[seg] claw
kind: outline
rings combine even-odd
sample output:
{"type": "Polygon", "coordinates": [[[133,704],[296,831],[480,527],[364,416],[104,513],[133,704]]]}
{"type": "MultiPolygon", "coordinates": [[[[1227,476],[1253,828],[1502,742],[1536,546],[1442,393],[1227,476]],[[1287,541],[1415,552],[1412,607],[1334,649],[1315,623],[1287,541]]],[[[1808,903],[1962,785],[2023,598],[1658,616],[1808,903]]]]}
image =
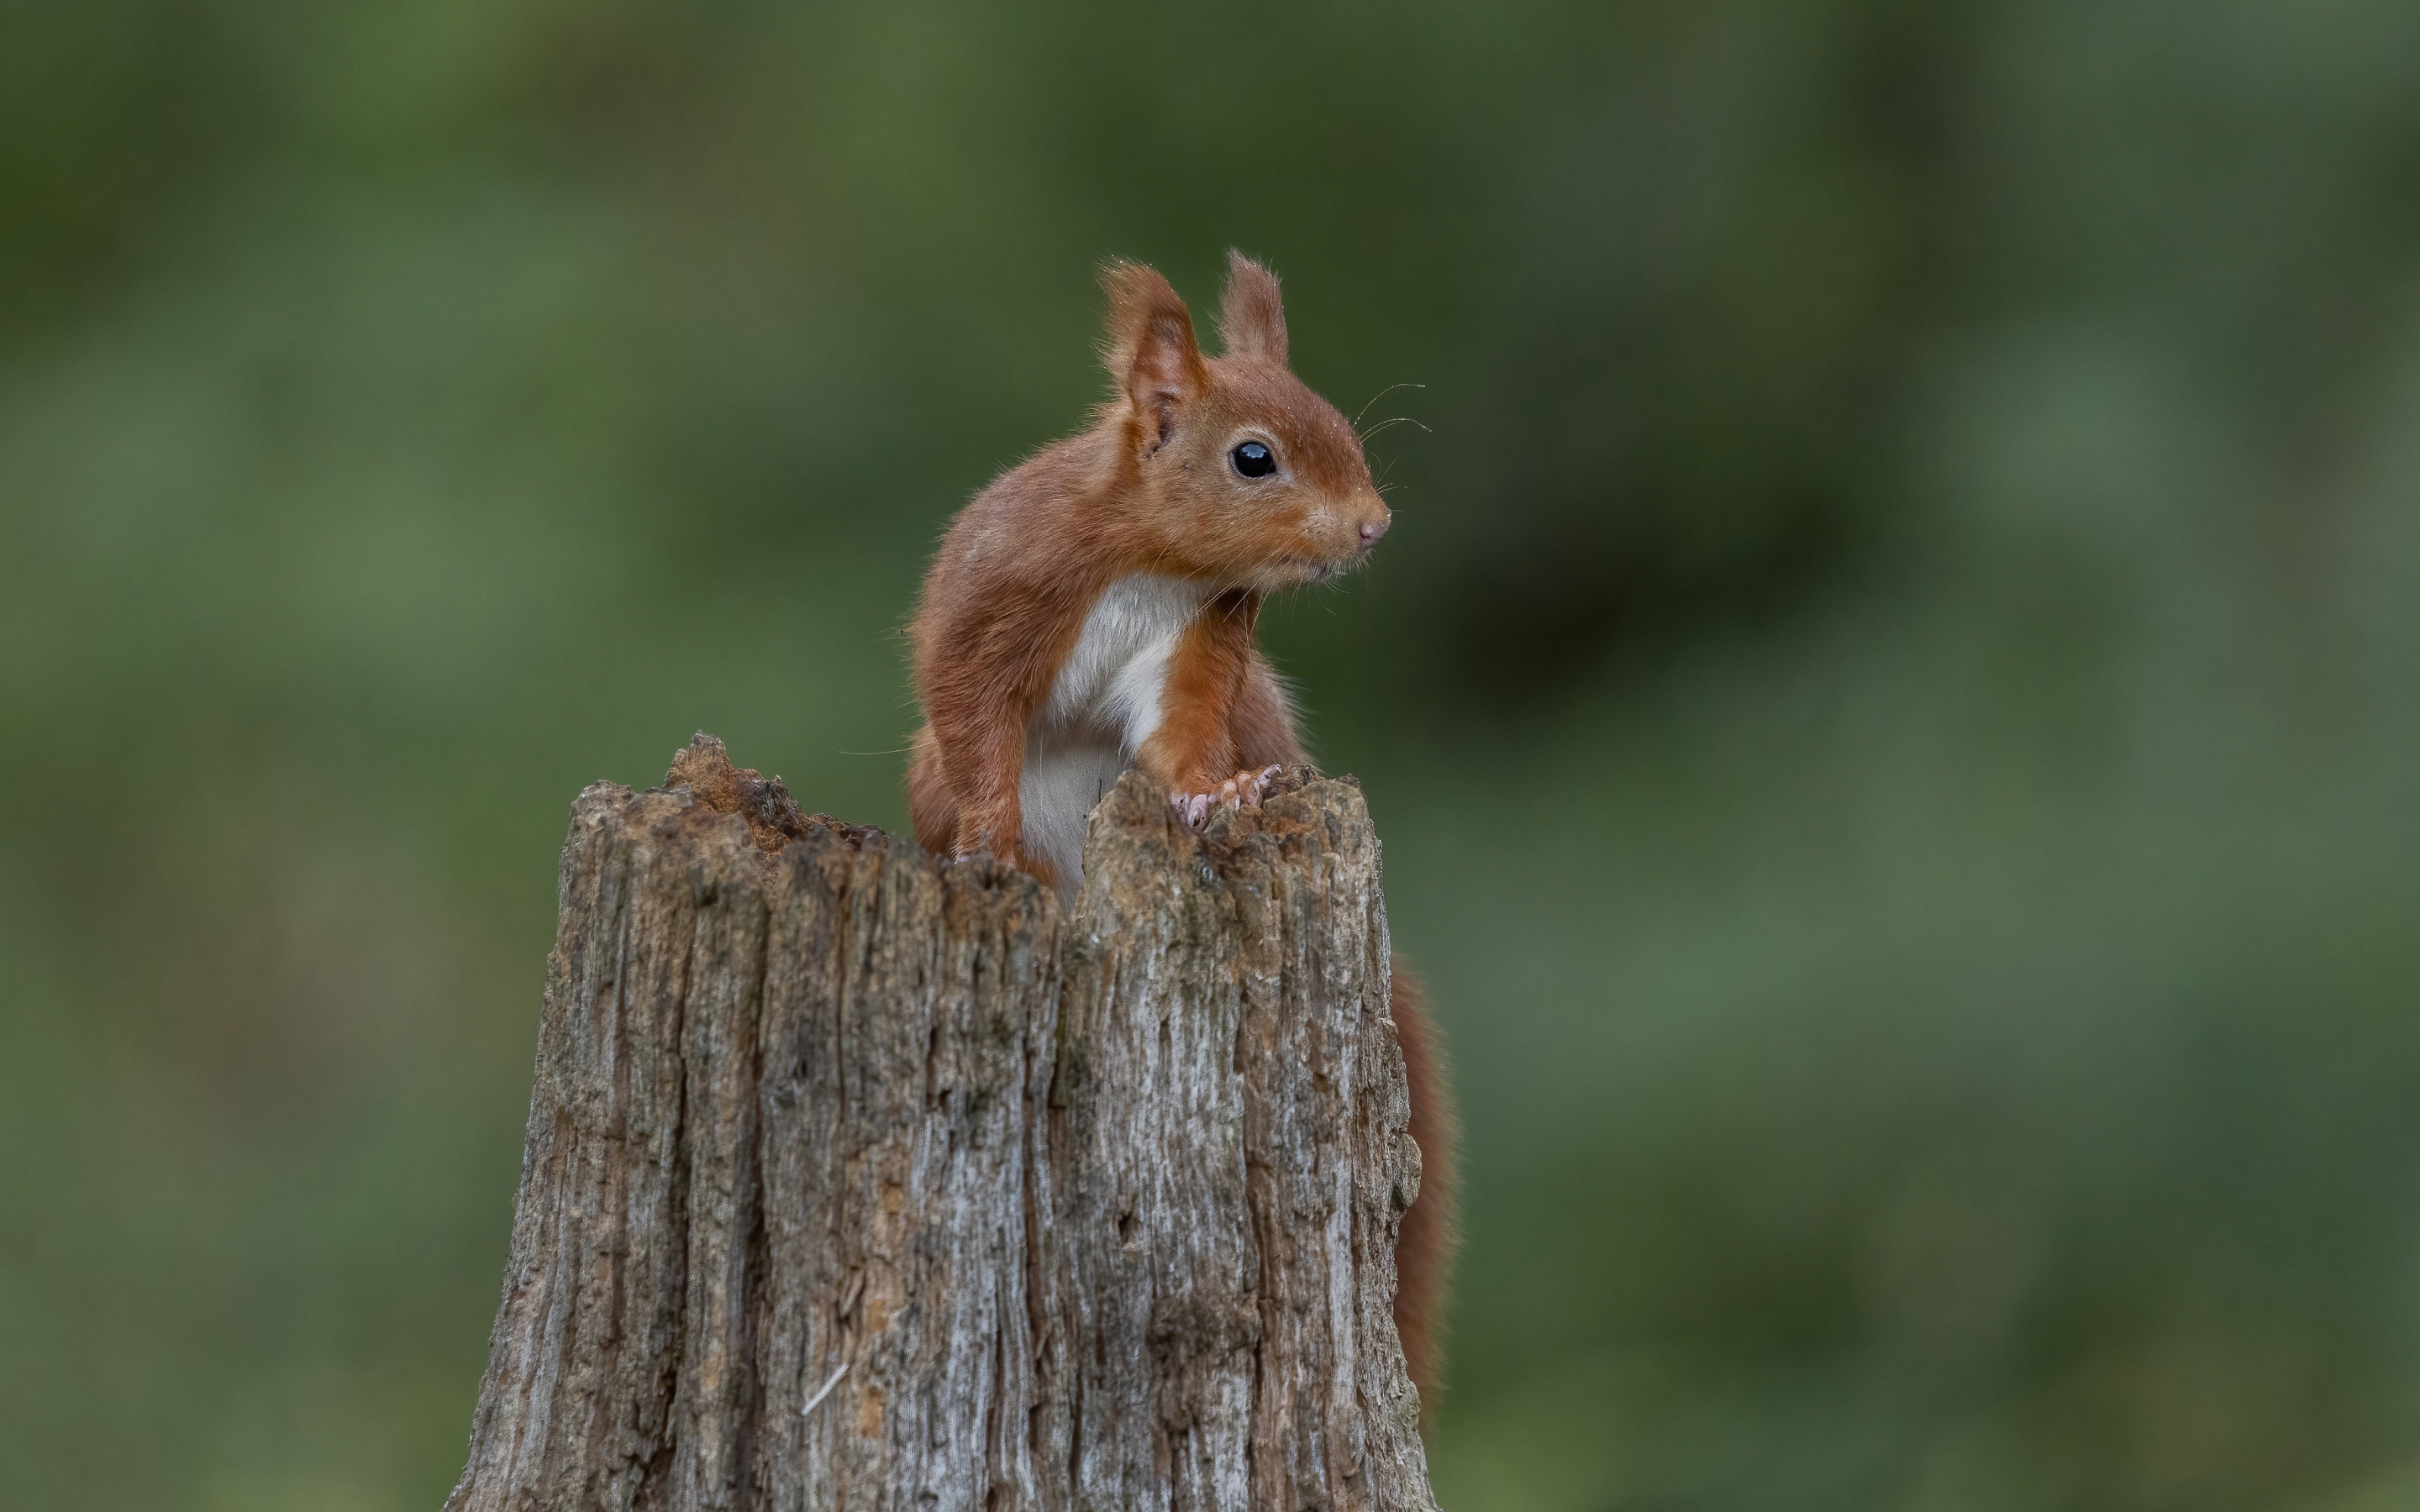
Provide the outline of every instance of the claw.
{"type": "Polygon", "coordinates": [[[1180,791],[1170,794],[1171,806],[1186,824],[1196,830],[1203,827],[1211,813],[1220,809],[1232,812],[1243,810],[1258,810],[1269,786],[1280,773],[1280,766],[1271,765],[1256,772],[1240,772],[1222,782],[1214,793],[1191,794],[1180,791]]]}
{"type": "Polygon", "coordinates": [[[1281,769],[1273,765],[1255,772],[1238,773],[1221,785],[1220,795],[1224,806],[1232,811],[1238,809],[1258,810],[1269,785],[1281,769]]]}

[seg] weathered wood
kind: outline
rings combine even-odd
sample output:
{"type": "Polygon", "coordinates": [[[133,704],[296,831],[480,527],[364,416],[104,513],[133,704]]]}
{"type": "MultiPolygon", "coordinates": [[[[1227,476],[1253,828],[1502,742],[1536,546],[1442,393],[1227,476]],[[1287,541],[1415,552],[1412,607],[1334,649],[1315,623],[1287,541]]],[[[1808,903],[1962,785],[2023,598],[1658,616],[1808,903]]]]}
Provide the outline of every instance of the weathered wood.
{"type": "Polygon", "coordinates": [[[1356,784],[1293,771],[1261,813],[1222,816],[1195,837],[1133,776],[1100,805],[1073,914],[1030,879],[981,862],[944,866],[906,841],[811,817],[701,736],[658,793],[596,785],[574,807],[504,1297],[455,1508],[1183,1509],[1431,1508],[1417,1410],[1390,1313],[1396,1227],[1419,1180],[1401,1061],[1387,1008],[1388,957],[1376,843],[1356,784]]]}

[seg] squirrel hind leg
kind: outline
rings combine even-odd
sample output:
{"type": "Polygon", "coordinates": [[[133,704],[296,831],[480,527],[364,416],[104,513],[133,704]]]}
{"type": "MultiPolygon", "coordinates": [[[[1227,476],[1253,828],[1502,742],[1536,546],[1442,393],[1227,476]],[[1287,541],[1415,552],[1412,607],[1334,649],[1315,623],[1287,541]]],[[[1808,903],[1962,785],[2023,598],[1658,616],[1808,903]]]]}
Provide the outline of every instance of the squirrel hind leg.
{"type": "Polygon", "coordinates": [[[1442,1049],[1427,1013],[1422,990],[1399,959],[1392,964],[1389,1002],[1409,1086],[1409,1134],[1420,1151],[1422,1173],[1418,1196],[1403,1217],[1395,1251],[1398,1282],[1393,1310],[1410,1374],[1419,1393],[1423,1422],[1433,1417],[1443,1381],[1442,1337],[1448,1284],[1457,1238],[1457,1120],[1448,1084],[1442,1049]]]}
{"type": "Polygon", "coordinates": [[[1305,764],[1308,758],[1296,733],[1291,699],[1284,685],[1265,658],[1255,650],[1251,656],[1230,714],[1230,728],[1242,764],[1251,769],[1270,764],[1289,765],[1305,764]]]}

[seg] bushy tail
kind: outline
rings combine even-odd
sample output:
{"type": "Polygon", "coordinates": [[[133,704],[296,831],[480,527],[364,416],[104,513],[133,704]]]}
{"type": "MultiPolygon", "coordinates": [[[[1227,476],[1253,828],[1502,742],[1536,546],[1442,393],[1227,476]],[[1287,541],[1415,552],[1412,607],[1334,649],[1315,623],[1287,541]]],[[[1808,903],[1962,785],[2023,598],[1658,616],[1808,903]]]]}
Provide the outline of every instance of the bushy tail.
{"type": "Polygon", "coordinates": [[[1419,1392],[1423,1420],[1431,1416],[1443,1381],[1442,1335],[1449,1277],[1459,1238],[1456,1224],[1458,1125],[1446,1073],[1444,1054],[1426,1012],[1423,992],[1398,957],[1393,963],[1390,991],[1391,1011],[1409,1084],[1410,1134],[1421,1153],[1422,1176],[1417,1198],[1403,1219],[1395,1254],[1399,1278],[1393,1309],[1410,1373],[1419,1392]]]}

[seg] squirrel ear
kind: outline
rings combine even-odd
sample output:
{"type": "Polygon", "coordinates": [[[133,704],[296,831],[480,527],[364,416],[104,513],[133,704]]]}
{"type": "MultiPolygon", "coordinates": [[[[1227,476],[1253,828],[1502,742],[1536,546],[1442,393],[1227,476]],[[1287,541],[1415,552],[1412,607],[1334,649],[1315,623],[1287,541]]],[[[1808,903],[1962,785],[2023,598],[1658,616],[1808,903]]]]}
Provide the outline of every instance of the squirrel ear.
{"type": "Polygon", "coordinates": [[[1188,310],[1163,276],[1146,265],[1117,258],[1105,266],[1101,280],[1109,300],[1107,365],[1136,410],[1156,426],[1154,446],[1166,440],[1173,429],[1176,411],[1206,390],[1209,375],[1199,349],[1188,310]]]}
{"type": "Polygon", "coordinates": [[[1265,266],[1236,250],[1230,249],[1228,276],[1220,314],[1220,336],[1227,354],[1255,356],[1284,365],[1288,360],[1288,342],[1279,278],[1265,266]]]}

